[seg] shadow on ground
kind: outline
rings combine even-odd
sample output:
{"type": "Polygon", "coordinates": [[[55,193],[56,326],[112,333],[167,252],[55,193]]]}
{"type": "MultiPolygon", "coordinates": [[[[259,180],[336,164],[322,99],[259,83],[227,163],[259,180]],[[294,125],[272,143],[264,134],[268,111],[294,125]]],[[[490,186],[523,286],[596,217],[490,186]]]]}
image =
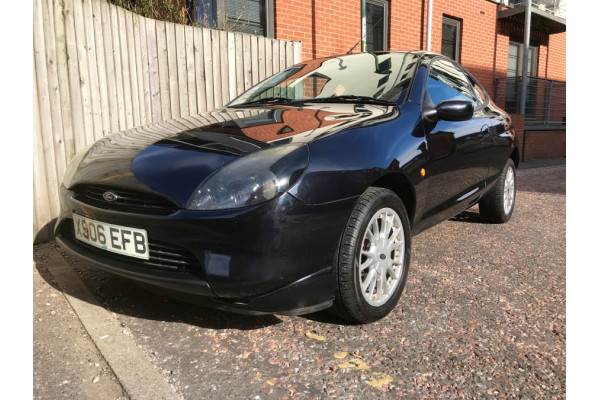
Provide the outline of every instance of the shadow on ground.
{"type": "Polygon", "coordinates": [[[477,206],[474,208],[468,209],[457,215],[451,218],[450,220],[454,221],[471,223],[486,224],[490,224],[490,223],[482,219],[477,206]]]}
{"type": "MultiPolygon", "coordinates": [[[[139,286],[133,281],[103,272],[76,260],[67,259],[70,266],[76,270],[84,283],[107,310],[132,317],[158,321],[177,322],[210,329],[226,329],[249,330],[259,329],[277,324],[282,321],[274,315],[244,315],[208,308],[148,290],[139,286]]],[[[56,289],[73,297],[77,297],[75,293],[69,289],[68,284],[64,288],[59,285],[43,262],[37,262],[36,257],[37,251],[34,245],[34,258],[39,275],[56,289]]],[[[69,257],[53,244],[54,249],[60,252],[64,258],[69,257]]]]}
{"type": "MultiPolygon", "coordinates": [[[[71,267],[75,269],[85,284],[106,309],[113,312],[137,318],[159,321],[183,323],[210,329],[227,329],[250,330],[259,329],[281,323],[280,319],[275,315],[246,315],[212,308],[198,304],[201,300],[180,299],[175,295],[167,295],[153,290],[136,282],[98,270],[77,260],[73,260],[69,255],[60,250],[56,244],[52,244],[53,248],[61,253],[71,267]]],[[[314,313],[306,314],[299,317],[312,321],[338,325],[350,326],[355,324],[327,311],[322,311],[314,313]]],[[[64,289],[59,286],[50,272],[42,263],[35,263],[41,277],[56,289],[74,297],[78,297],[68,287],[64,289]]],[[[34,260],[36,252],[34,246],[34,260]]]]}

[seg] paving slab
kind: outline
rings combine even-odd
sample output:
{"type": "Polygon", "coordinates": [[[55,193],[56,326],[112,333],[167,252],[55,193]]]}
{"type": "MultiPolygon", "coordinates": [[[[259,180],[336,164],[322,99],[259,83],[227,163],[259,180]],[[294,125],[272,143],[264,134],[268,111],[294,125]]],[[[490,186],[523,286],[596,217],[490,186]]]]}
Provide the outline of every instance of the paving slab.
{"type": "Polygon", "coordinates": [[[46,266],[51,254],[56,251],[47,245],[37,247],[34,253],[33,288],[33,398],[53,400],[58,399],[73,399],[124,400],[129,399],[102,355],[96,347],[62,292],[58,290],[56,282],[47,270],[46,266]]]}

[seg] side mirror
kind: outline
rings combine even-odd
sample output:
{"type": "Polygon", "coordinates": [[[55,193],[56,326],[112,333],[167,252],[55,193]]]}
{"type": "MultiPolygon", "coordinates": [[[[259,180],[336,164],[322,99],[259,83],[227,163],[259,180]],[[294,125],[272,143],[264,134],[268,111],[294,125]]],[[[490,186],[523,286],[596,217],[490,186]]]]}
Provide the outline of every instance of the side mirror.
{"type": "Polygon", "coordinates": [[[469,101],[461,100],[447,100],[440,103],[436,108],[437,115],[438,119],[442,120],[451,121],[463,121],[471,119],[473,115],[474,110],[473,103],[469,101]]]}

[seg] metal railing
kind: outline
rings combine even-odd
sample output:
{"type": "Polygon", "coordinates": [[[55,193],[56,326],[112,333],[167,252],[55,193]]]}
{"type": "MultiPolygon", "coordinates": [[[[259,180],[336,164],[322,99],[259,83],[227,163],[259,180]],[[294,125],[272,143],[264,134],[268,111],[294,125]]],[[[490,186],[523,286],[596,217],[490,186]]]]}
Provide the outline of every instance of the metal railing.
{"type": "MultiPolygon", "coordinates": [[[[531,3],[532,6],[544,11],[555,14],[559,11],[560,5],[560,0],[532,0],[531,3]]],[[[508,0],[508,4],[512,6],[525,6],[526,1],[522,0],[508,0]]]]}
{"type": "MultiPolygon", "coordinates": [[[[525,124],[530,126],[551,127],[559,128],[566,126],[566,82],[557,81],[545,79],[528,77],[528,82],[525,109],[525,124]]],[[[501,78],[496,80],[495,103],[509,113],[515,114],[519,113],[521,82],[521,77],[513,78],[501,78]]]]}

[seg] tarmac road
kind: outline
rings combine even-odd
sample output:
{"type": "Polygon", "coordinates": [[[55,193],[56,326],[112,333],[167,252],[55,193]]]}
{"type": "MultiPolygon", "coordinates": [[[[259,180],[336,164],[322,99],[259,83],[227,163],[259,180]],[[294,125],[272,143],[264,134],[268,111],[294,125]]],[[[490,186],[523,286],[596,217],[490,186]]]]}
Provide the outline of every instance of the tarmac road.
{"type": "Polygon", "coordinates": [[[148,362],[143,368],[154,368],[178,398],[197,399],[396,398],[420,399],[491,398],[560,399],[566,395],[566,318],[565,165],[518,170],[516,209],[510,223],[499,225],[481,223],[476,207],[413,238],[413,256],[407,286],[396,309],[385,319],[369,325],[348,325],[324,312],[300,317],[274,316],[249,317],[201,308],[151,293],[72,259],[64,260],[52,245],[34,246],[34,398],[57,398],[52,394],[64,392],[64,398],[136,398],[135,382],[129,382],[110,353],[104,354],[80,307],[91,308],[90,301],[80,302],[68,288],[54,282],[48,254],[74,268],[99,305],[92,312],[107,313],[148,362]],[[74,332],[89,343],[57,352],[46,336],[66,325],[57,322],[45,300],[52,294],[66,294],[56,307],[65,310],[61,315],[74,324],[71,333],[61,333],[66,339],[74,332]],[[54,374],[57,365],[71,365],[89,359],[86,369],[64,368],[54,374]],[[64,380],[75,388],[64,391],[64,380]],[[88,383],[96,376],[101,376],[100,383],[88,383]],[[77,316],[86,330],[77,329],[77,316]],[[76,311],[70,315],[68,304],[76,311]]]}

